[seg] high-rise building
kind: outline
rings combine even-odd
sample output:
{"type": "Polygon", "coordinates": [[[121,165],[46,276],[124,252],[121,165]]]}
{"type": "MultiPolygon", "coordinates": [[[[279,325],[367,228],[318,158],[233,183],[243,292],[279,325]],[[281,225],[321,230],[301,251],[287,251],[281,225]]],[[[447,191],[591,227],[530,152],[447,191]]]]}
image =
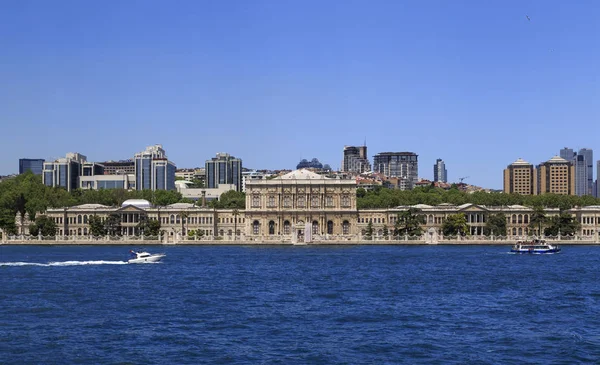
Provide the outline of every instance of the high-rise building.
{"type": "Polygon", "coordinates": [[[575,195],[582,196],[588,194],[588,185],[587,178],[588,174],[587,167],[587,163],[583,155],[577,154],[573,161],[575,172],[575,195]]]}
{"type": "Polygon", "coordinates": [[[134,155],[135,173],[135,186],[136,190],[175,190],[175,175],[176,167],[174,163],[169,161],[164,150],[160,144],[148,146],[145,150],[134,155]]]}
{"type": "Polygon", "coordinates": [[[571,162],[558,156],[555,156],[547,161],[537,166],[537,190],[538,194],[550,193],[564,195],[575,195],[575,168],[571,162]]]}
{"type": "Polygon", "coordinates": [[[560,157],[570,162],[575,159],[576,154],[573,149],[565,147],[566,148],[561,149],[560,152],[560,157]]]}
{"type": "Polygon", "coordinates": [[[368,159],[367,152],[367,146],[366,145],[362,146],[344,146],[344,156],[343,160],[342,171],[347,172],[351,172],[362,173],[367,172],[371,170],[371,165],[368,159]]]}
{"type": "MultiPolygon", "coordinates": [[[[583,160],[585,164],[586,175],[580,178],[586,182],[580,184],[585,187],[584,193],[580,195],[593,195],[594,193],[593,165],[593,150],[588,148],[583,148],[579,150],[577,157],[578,156],[583,156],[583,160]]],[[[576,185],[578,183],[576,177],[576,185]]]]}
{"type": "Polygon", "coordinates": [[[595,197],[600,198],[600,160],[597,161],[597,165],[596,172],[597,170],[596,187],[596,193],[595,197]]]}
{"type": "Polygon", "coordinates": [[[34,174],[37,175],[41,175],[43,170],[43,165],[45,161],[44,159],[37,159],[21,158],[23,159],[19,159],[19,174],[22,174],[29,170],[30,171],[34,174]]]}
{"type": "Polygon", "coordinates": [[[43,165],[42,181],[47,186],[58,187],[62,187],[69,191],[76,190],[79,186],[79,182],[78,180],[82,173],[82,166],[87,160],[86,156],[78,153],[67,153],[65,158],[60,158],[52,162],[45,162],[43,165]]]}
{"type": "Polygon", "coordinates": [[[382,152],[374,156],[374,161],[373,168],[374,172],[383,174],[388,177],[395,177],[399,178],[399,188],[402,190],[408,190],[413,189],[418,180],[418,155],[412,152],[382,152]]]}
{"type": "Polygon", "coordinates": [[[215,158],[205,161],[205,170],[206,178],[205,183],[207,188],[216,188],[220,185],[225,184],[236,185],[236,191],[242,191],[242,160],[234,157],[226,153],[217,153],[215,158]]]}
{"type": "Polygon", "coordinates": [[[445,169],[445,162],[441,159],[438,158],[435,163],[433,167],[434,169],[434,182],[441,182],[446,183],[448,180],[446,167],[445,169]]]}
{"type": "Polygon", "coordinates": [[[504,193],[513,193],[525,195],[534,195],[537,193],[536,184],[537,179],[536,170],[533,165],[519,158],[504,170],[504,193]]]}

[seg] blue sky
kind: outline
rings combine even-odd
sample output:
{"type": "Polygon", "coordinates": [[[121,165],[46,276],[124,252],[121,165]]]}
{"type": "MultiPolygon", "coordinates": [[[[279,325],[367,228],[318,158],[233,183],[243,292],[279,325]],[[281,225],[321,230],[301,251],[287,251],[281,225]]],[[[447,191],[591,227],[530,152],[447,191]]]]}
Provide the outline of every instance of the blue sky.
{"type": "Polygon", "coordinates": [[[310,0],[164,1],[19,1],[4,1],[0,6],[0,153],[0,174],[17,172],[19,157],[54,158],[78,151],[93,161],[130,158],[147,145],[161,143],[178,167],[201,166],[218,152],[226,152],[243,159],[244,166],[252,168],[294,168],[301,158],[316,158],[339,169],[344,145],[361,145],[366,138],[369,155],[389,151],[411,151],[419,154],[419,176],[432,179],[435,158],[445,159],[451,182],[468,175],[466,182],[491,188],[502,188],[502,170],[519,157],[536,164],[549,159],[563,147],[596,149],[596,160],[600,158],[600,21],[600,1],[314,1],[310,0]]]}

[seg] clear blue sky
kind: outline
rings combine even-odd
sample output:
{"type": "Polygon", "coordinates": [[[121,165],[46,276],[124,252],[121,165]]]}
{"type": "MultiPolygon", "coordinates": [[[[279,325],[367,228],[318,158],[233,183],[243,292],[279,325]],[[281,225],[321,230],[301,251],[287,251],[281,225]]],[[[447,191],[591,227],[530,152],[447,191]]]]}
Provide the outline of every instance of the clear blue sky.
{"type": "Polygon", "coordinates": [[[130,158],[147,145],[161,143],[178,167],[201,166],[217,152],[227,152],[243,159],[244,166],[252,168],[294,168],[301,158],[316,158],[339,169],[344,145],[361,145],[366,138],[369,155],[387,151],[413,151],[419,155],[419,176],[432,179],[435,158],[445,159],[451,181],[469,175],[465,182],[492,188],[502,188],[502,170],[519,157],[536,164],[549,159],[563,147],[596,149],[596,159],[600,159],[600,1],[334,1],[290,0],[184,1],[33,1],[19,0],[0,3],[0,174],[17,172],[19,157],[54,158],[78,151],[93,161],[130,158]]]}

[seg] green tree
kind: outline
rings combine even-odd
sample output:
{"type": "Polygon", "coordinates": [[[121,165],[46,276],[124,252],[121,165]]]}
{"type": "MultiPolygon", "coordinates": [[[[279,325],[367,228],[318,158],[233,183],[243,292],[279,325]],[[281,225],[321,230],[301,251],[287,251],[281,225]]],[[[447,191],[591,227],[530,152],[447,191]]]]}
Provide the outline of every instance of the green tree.
{"type": "Polygon", "coordinates": [[[364,198],[366,195],[366,190],[364,188],[360,187],[361,188],[357,188],[356,192],[357,198],[364,198]]]}
{"type": "Polygon", "coordinates": [[[466,218],[463,212],[456,214],[452,214],[447,216],[442,226],[443,235],[447,236],[462,235],[466,235],[469,231],[466,218]]]}
{"type": "Polygon", "coordinates": [[[106,219],[104,223],[105,225],[105,229],[107,234],[111,236],[120,236],[122,235],[121,224],[121,218],[120,214],[116,213],[111,213],[106,219]]]}
{"type": "Polygon", "coordinates": [[[383,235],[385,239],[387,239],[389,235],[389,231],[387,226],[384,226],[383,231],[383,235]]]}
{"type": "Polygon", "coordinates": [[[548,219],[548,225],[545,230],[545,234],[551,236],[556,236],[560,233],[561,235],[566,236],[574,235],[578,233],[581,225],[572,215],[567,212],[563,211],[559,215],[553,216],[548,219]]]}
{"type": "Polygon", "coordinates": [[[245,193],[236,191],[234,190],[230,190],[220,195],[219,199],[209,202],[209,204],[212,208],[221,209],[245,209],[245,193]]]}
{"type": "Polygon", "coordinates": [[[150,219],[145,215],[140,216],[140,221],[137,226],[140,233],[146,236],[159,236],[161,227],[160,221],[156,219],[150,219]]]}
{"type": "Polygon", "coordinates": [[[394,227],[394,236],[402,235],[406,235],[417,236],[422,234],[422,229],[421,225],[425,224],[425,217],[419,214],[420,210],[416,208],[411,207],[405,211],[398,213],[396,221],[394,227]]]}
{"type": "Polygon", "coordinates": [[[365,237],[365,239],[370,240],[372,239],[373,233],[373,226],[371,221],[370,220],[367,226],[365,237]]]}
{"type": "Polygon", "coordinates": [[[544,208],[541,206],[535,206],[533,212],[530,217],[530,222],[529,226],[536,233],[539,237],[543,231],[543,228],[547,225],[548,219],[545,212],[544,208]]]}
{"type": "Polygon", "coordinates": [[[36,236],[40,234],[47,237],[56,235],[57,228],[55,223],[53,219],[44,215],[40,215],[35,219],[35,223],[31,224],[29,228],[30,234],[36,236]]]}
{"type": "Polygon", "coordinates": [[[94,215],[89,217],[88,221],[89,227],[89,231],[92,236],[99,237],[105,236],[107,231],[101,217],[97,216],[98,215],[94,215]]]}
{"type": "Polygon", "coordinates": [[[483,230],[484,235],[491,235],[492,233],[497,236],[506,236],[506,217],[504,213],[498,213],[496,214],[490,214],[487,218],[486,224],[483,230]]]}

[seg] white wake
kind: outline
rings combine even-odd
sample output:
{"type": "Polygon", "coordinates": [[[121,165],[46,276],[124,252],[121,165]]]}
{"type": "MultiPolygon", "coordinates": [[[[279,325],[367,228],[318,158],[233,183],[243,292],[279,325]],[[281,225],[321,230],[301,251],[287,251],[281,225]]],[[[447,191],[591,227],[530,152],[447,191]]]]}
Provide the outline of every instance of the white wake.
{"type": "Polygon", "coordinates": [[[0,266],[40,266],[44,267],[55,266],[70,266],[93,265],[119,265],[128,264],[128,261],[110,261],[99,260],[95,261],[70,261],[54,262],[44,263],[22,262],[0,262],[0,266]]]}

